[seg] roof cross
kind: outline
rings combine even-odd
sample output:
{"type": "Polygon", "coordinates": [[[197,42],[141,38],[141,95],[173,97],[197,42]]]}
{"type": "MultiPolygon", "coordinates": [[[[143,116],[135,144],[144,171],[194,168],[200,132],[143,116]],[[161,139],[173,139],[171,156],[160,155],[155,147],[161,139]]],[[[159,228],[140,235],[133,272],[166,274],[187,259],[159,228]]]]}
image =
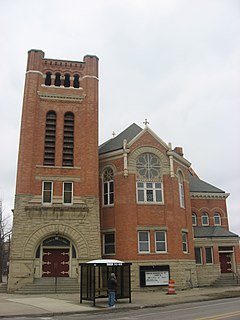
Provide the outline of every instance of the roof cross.
{"type": "Polygon", "coordinates": [[[116,134],[113,130],[112,135],[113,139],[116,135],[116,134]]]}
{"type": "Polygon", "coordinates": [[[149,123],[147,119],[144,119],[146,120],[142,123],[145,124],[146,127],[149,123]]]}

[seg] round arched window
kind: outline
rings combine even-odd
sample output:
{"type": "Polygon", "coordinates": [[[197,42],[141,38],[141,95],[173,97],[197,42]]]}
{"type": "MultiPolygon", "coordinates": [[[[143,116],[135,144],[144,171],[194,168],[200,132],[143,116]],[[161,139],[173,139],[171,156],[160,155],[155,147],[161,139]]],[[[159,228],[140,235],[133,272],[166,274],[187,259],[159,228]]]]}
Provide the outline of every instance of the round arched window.
{"type": "Polygon", "coordinates": [[[214,225],[221,225],[221,218],[220,214],[216,212],[215,214],[214,212],[214,225]]]}
{"type": "Polygon", "coordinates": [[[161,164],[159,158],[155,155],[150,153],[141,154],[137,159],[136,162],[137,197],[137,202],[140,203],[151,203],[149,202],[163,203],[163,195],[161,177],[161,164]]]}
{"type": "Polygon", "coordinates": [[[114,174],[112,168],[109,167],[105,169],[103,173],[103,202],[104,206],[113,205],[114,203],[114,174]]]}
{"type": "Polygon", "coordinates": [[[139,156],[136,161],[137,177],[138,180],[153,181],[159,181],[161,177],[160,174],[160,169],[161,167],[159,158],[153,154],[147,153],[139,156]]]}

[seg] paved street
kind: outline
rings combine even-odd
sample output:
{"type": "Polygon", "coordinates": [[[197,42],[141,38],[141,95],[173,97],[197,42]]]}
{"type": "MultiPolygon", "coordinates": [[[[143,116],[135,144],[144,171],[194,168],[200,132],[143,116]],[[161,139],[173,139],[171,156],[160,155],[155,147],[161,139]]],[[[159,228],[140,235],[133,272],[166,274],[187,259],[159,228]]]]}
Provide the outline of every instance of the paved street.
{"type": "Polygon", "coordinates": [[[167,320],[171,319],[182,320],[219,320],[221,319],[240,320],[240,298],[234,298],[232,299],[224,299],[212,301],[198,302],[161,307],[157,307],[125,310],[119,309],[106,309],[101,311],[97,311],[89,313],[75,314],[60,314],[52,317],[46,316],[11,317],[3,318],[1,319],[28,320],[32,319],[39,320],[77,320],[75,319],[84,320],[110,320],[114,318],[116,320],[167,320]]]}
{"type": "Polygon", "coordinates": [[[157,290],[132,292],[132,304],[126,299],[117,301],[116,309],[108,309],[107,304],[107,299],[98,299],[94,308],[91,301],[83,301],[82,305],[79,302],[79,294],[54,294],[30,295],[0,293],[0,319],[37,319],[46,320],[50,319],[59,320],[67,319],[71,320],[78,319],[90,320],[113,319],[120,320],[124,319],[135,320],[141,319],[145,320],[166,319],[185,319],[183,320],[194,319],[240,319],[239,307],[240,305],[240,289],[238,285],[233,287],[213,287],[197,288],[186,290],[180,290],[173,294],[169,295],[164,291],[157,290]]]}

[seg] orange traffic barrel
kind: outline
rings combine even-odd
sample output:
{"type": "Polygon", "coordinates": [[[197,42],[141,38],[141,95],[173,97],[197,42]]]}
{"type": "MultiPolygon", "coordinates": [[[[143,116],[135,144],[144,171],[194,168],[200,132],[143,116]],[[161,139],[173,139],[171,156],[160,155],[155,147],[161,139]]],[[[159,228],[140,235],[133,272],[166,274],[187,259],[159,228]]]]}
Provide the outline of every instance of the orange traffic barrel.
{"type": "Polygon", "coordinates": [[[176,294],[175,289],[175,281],[173,280],[169,280],[168,289],[167,295],[168,294],[176,294]]]}

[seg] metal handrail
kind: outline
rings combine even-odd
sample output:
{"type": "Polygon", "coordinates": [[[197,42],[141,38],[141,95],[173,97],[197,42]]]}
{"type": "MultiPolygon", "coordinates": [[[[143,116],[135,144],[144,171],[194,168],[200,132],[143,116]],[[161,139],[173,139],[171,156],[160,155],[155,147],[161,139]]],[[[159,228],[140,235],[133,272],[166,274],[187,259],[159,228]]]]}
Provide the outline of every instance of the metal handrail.
{"type": "Polygon", "coordinates": [[[237,272],[232,271],[233,276],[234,277],[232,278],[237,280],[237,284],[239,284],[240,274],[237,272]]]}

